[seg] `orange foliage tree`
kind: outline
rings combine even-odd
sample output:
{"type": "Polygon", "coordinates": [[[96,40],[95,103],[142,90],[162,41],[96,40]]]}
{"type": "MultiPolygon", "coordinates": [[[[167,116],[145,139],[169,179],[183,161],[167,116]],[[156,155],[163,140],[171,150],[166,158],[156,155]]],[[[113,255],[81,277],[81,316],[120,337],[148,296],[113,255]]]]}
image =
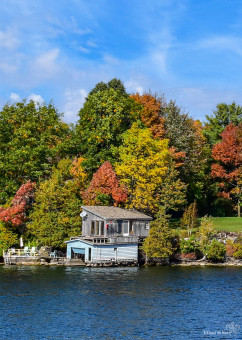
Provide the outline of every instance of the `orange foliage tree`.
{"type": "Polygon", "coordinates": [[[27,216],[27,212],[31,206],[32,202],[33,202],[33,198],[35,187],[35,182],[28,181],[20,187],[16,194],[12,200],[10,207],[6,208],[0,207],[0,221],[11,224],[12,226],[17,228],[22,226],[26,220],[27,216]]]}
{"type": "Polygon", "coordinates": [[[235,126],[231,123],[224,130],[221,135],[222,141],[214,146],[212,150],[212,155],[214,159],[218,162],[212,165],[212,170],[211,174],[213,178],[219,179],[219,186],[220,190],[219,195],[225,198],[229,199],[233,199],[236,203],[238,214],[239,217],[241,213],[240,210],[241,205],[242,185],[242,138],[241,134],[242,124],[235,126]]]}
{"type": "Polygon", "coordinates": [[[143,106],[142,110],[141,111],[141,119],[144,124],[149,128],[152,133],[153,137],[158,138],[163,138],[165,133],[164,124],[165,119],[161,117],[161,109],[163,104],[162,99],[147,93],[141,95],[137,93],[132,95],[131,94],[131,98],[143,106]]]}
{"type": "Polygon", "coordinates": [[[107,160],[101,166],[94,174],[90,185],[87,189],[83,195],[83,200],[84,204],[89,205],[113,205],[117,206],[125,202],[128,196],[126,188],[120,184],[116,174],[111,165],[107,160]]]}

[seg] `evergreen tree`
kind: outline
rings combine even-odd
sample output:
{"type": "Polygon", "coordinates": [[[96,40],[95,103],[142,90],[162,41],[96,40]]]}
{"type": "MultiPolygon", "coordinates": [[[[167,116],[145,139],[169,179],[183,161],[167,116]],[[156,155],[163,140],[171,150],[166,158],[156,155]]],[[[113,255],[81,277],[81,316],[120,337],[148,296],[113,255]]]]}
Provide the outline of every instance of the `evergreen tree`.
{"type": "Polygon", "coordinates": [[[166,216],[163,208],[161,208],[157,215],[157,219],[151,223],[151,228],[148,236],[145,240],[143,244],[142,249],[149,258],[158,257],[162,258],[166,258],[170,256],[173,252],[172,241],[172,236],[171,232],[169,228],[168,217],[166,216]]]}
{"type": "Polygon", "coordinates": [[[241,122],[242,122],[242,107],[238,105],[234,102],[231,103],[233,104],[229,104],[221,103],[217,105],[216,110],[214,110],[212,115],[207,115],[206,117],[207,121],[205,124],[204,134],[206,137],[211,146],[212,146],[221,141],[221,134],[225,128],[225,127],[231,123],[236,126],[241,122]]]}

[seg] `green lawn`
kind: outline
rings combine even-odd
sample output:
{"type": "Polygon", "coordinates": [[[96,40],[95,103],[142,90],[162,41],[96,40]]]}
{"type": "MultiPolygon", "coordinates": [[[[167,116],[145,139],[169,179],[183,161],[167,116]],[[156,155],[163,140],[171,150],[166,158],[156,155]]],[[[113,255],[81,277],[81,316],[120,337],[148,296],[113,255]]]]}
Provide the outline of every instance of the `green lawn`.
{"type": "Polygon", "coordinates": [[[217,231],[218,230],[232,232],[237,232],[242,231],[242,217],[213,217],[212,220],[217,231]]]}
{"type": "MultiPolygon", "coordinates": [[[[242,216],[241,218],[237,217],[212,217],[212,220],[214,224],[216,230],[220,231],[237,232],[242,232],[242,216]]],[[[173,231],[179,234],[181,232],[180,221],[179,219],[171,219],[170,222],[170,226],[173,231]]],[[[197,232],[197,228],[193,228],[193,233],[197,232]]]]}

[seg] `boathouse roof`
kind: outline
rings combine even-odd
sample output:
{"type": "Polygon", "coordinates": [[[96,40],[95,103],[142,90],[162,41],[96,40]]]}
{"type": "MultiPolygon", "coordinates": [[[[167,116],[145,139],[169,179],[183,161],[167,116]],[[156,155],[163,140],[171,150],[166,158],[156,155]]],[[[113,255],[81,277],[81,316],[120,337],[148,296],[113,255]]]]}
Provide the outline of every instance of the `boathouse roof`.
{"type": "Polygon", "coordinates": [[[133,209],[132,210],[119,208],[120,207],[108,206],[82,206],[82,209],[86,211],[94,214],[104,219],[125,219],[146,220],[152,220],[152,217],[133,209]]]}

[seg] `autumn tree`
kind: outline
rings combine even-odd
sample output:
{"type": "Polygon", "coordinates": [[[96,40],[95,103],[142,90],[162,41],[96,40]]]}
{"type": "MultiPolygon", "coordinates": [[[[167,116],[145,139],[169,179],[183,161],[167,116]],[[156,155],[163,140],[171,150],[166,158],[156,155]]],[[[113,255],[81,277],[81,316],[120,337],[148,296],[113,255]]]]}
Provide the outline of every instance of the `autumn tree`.
{"type": "Polygon", "coordinates": [[[80,190],[81,195],[83,194],[88,184],[88,175],[84,165],[86,159],[81,156],[79,157],[75,157],[70,168],[70,173],[73,177],[74,178],[77,185],[80,190]]]}
{"type": "Polygon", "coordinates": [[[221,103],[217,105],[216,110],[214,110],[212,115],[206,115],[207,122],[205,123],[204,134],[208,141],[212,146],[221,141],[221,134],[226,127],[231,123],[236,126],[242,121],[242,107],[238,105],[234,102],[231,104],[221,103]]]}
{"type": "MultiPolygon", "coordinates": [[[[168,193],[164,186],[166,185],[165,183],[172,157],[168,147],[168,140],[166,139],[161,140],[153,138],[151,132],[148,128],[144,128],[138,122],[133,124],[130,130],[126,131],[123,137],[123,144],[118,149],[118,154],[119,162],[116,163],[115,168],[117,174],[123,184],[127,187],[129,196],[126,206],[129,208],[134,208],[148,213],[153,215],[157,213],[160,205],[165,202],[168,204],[168,200],[165,199],[165,195],[168,193]]],[[[176,174],[174,172],[169,179],[175,187],[176,174]]],[[[172,196],[171,190],[168,195],[172,196]]],[[[170,204],[169,209],[172,208],[170,204]]],[[[176,194],[174,190],[174,196],[176,194]]]]}
{"type": "Polygon", "coordinates": [[[232,200],[237,208],[238,216],[240,217],[242,189],[241,181],[242,169],[242,140],[241,136],[242,122],[239,126],[235,126],[231,123],[224,130],[221,135],[222,141],[214,146],[212,150],[212,155],[216,163],[212,164],[212,170],[211,174],[219,183],[219,192],[218,194],[226,199],[232,200]]]}
{"type": "Polygon", "coordinates": [[[0,204],[4,204],[17,190],[20,186],[28,180],[34,181],[38,181],[40,177],[44,177],[49,176],[53,165],[57,163],[59,159],[70,152],[72,148],[71,133],[69,126],[61,121],[61,116],[52,103],[45,105],[36,104],[33,100],[29,102],[23,101],[12,105],[5,105],[0,112],[0,204]]]}
{"type": "Polygon", "coordinates": [[[197,220],[197,205],[195,201],[189,205],[185,210],[182,217],[181,222],[181,227],[187,229],[187,232],[188,236],[191,236],[193,228],[196,227],[198,221],[197,220]]]}
{"type": "Polygon", "coordinates": [[[72,161],[68,159],[63,159],[58,164],[56,168],[54,168],[51,178],[42,182],[36,191],[34,208],[29,217],[29,221],[27,225],[30,234],[39,244],[58,247],[62,247],[64,246],[63,242],[71,236],[76,236],[81,234],[81,222],[80,213],[82,201],[79,195],[79,189],[76,181],[73,177],[70,172],[72,165],[72,161]]]}
{"type": "Polygon", "coordinates": [[[86,158],[86,167],[89,173],[94,173],[100,165],[106,161],[112,161],[114,157],[111,148],[122,144],[122,133],[131,127],[132,123],[135,119],[137,104],[126,94],[119,90],[117,91],[112,87],[105,90],[101,90],[88,95],[83,107],[79,112],[79,120],[77,124],[77,128],[80,144],[81,153],[84,158],[86,158]]]}
{"type": "Polygon", "coordinates": [[[12,200],[10,206],[5,208],[0,206],[0,220],[6,225],[11,227],[21,235],[25,230],[25,224],[27,219],[28,213],[32,205],[35,187],[35,182],[28,181],[20,187],[16,194],[12,200]]]}
{"type": "Polygon", "coordinates": [[[141,95],[137,93],[132,95],[130,97],[138,103],[142,105],[140,112],[141,119],[145,126],[149,128],[152,133],[153,137],[158,138],[164,138],[165,131],[164,124],[165,119],[162,115],[163,102],[163,98],[158,97],[154,95],[154,96],[149,93],[146,93],[142,95],[141,95]]]}
{"type": "Polygon", "coordinates": [[[83,198],[84,204],[89,205],[113,205],[117,206],[123,203],[127,200],[127,191],[125,187],[119,183],[117,176],[110,163],[106,160],[101,166],[94,174],[90,185],[84,193],[83,198]]]}

